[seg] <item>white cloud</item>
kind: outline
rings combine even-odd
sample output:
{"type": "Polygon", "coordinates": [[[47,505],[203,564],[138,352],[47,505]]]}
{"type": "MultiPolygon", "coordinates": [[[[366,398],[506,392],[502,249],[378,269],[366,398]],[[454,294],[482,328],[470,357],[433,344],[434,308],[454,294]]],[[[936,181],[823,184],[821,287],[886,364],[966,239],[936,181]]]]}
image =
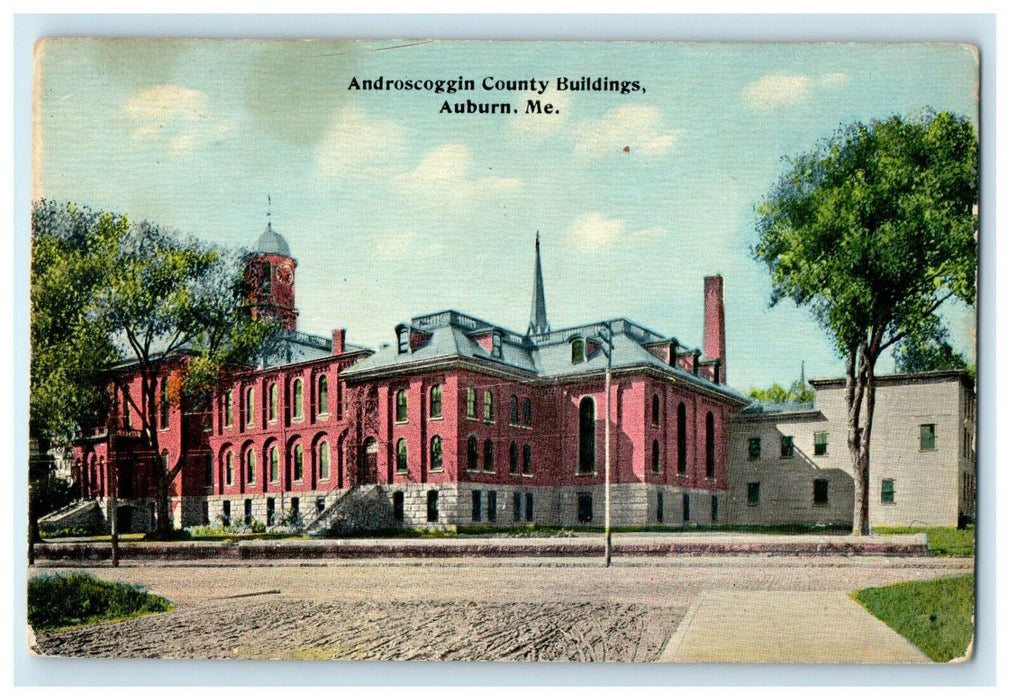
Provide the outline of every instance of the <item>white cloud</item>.
{"type": "Polygon", "coordinates": [[[610,219],[597,212],[592,212],[584,215],[575,220],[569,228],[567,234],[569,239],[573,245],[586,250],[602,249],[624,240],[630,242],[642,242],[656,239],[664,235],[666,231],[663,226],[654,226],[649,228],[630,231],[624,219],[610,219]]]}
{"type": "Polygon", "coordinates": [[[395,180],[396,185],[408,192],[424,196],[430,201],[437,199],[449,199],[458,200],[480,196],[494,196],[516,192],[522,187],[522,183],[517,179],[488,176],[470,179],[470,172],[473,158],[471,150],[463,144],[446,144],[435,148],[425,154],[417,167],[413,172],[397,176],[395,180]]]}
{"type": "Polygon", "coordinates": [[[519,110],[512,118],[509,125],[510,133],[524,137],[538,139],[543,138],[555,132],[566,122],[570,112],[570,100],[567,93],[549,90],[542,95],[535,92],[526,93],[519,97],[513,106],[519,110]],[[550,103],[556,111],[550,114],[540,113],[525,113],[526,107],[529,100],[539,100],[542,106],[550,103]]]}
{"type": "Polygon", "coordinates": [[[742,100],[749,108],[763,112],[772,112],[784,107],[803,102],[811,98],[817,87],[822,88],[833,88],[842,86],[850,80],[846,73],[834,72],[818,76],[781,74],[772,74],[764,76],[746,86],[742,93],[742,100]]]}
{"type": "Polygon", "coordinates": [[[598,119],[585,122],[578,127],[575,148],[577,154],[590,157],[600,157],[613,153],[630,153],[636,156],[652,156],[666,153],[674,147],[681,132],[677,130],[665,131],[660,130],[661,113],[658,108],[646,105],[632,105],[614,108],[598,119]]]}
{"type": "Polygon", "coordinates": [[[403,129],[393,120],[372,116],[355,106],[346,106],[337,113],[331,124],[326,130],[318,149],[318,169],[324,175],[330,177],[354,177],[368,175],[392,175],[398,168],[398,159],[403,147],[403,129]]]}
{"type": "Polygon", "coordinates": [[[168,84],[151,86],[133,95],[124,105],[124,109],[133,126],[131,138],[136,141],[145,141],[164,146],[172,156],[181,157],[189,155],[212,140],[231,136],[232,126],[228,120],[214,120],[209,98],[205,93],[175,85],[168,84]]]}

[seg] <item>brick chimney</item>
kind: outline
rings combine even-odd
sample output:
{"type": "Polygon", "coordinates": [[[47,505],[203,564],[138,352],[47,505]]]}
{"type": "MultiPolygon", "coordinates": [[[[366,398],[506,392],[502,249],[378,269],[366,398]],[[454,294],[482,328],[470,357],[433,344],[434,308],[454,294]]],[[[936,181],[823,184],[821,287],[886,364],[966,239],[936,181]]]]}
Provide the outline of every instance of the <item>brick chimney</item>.
{"type": "Polygon", "coordinates": [[[340,328],[338,329],[334,329],[332,333],[332,349],[333,355],[342,355],[345,351],[345,346],[346,328],[340,328]]]}
{"type": "Polygon", "coordinates": [[[714,380],[721,384],[726,384],[726,354],[723,279],[720,274],[704,277],[704,353],[707,358],[715,358],[719,360],[719,365],[715,370],[719,375],[714,380]]]}

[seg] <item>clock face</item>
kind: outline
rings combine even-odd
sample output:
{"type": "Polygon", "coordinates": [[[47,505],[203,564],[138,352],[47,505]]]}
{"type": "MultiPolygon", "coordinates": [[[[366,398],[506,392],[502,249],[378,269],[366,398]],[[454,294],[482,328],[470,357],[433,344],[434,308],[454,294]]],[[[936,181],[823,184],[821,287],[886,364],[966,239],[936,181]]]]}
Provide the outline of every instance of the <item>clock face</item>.
{"type": "Polygon", "coordinates": [[[284,285],[290,285],[293,280],[293,269],[287,264],[280,264],[276,270],[276,277],[279,282],[284,285]]]}

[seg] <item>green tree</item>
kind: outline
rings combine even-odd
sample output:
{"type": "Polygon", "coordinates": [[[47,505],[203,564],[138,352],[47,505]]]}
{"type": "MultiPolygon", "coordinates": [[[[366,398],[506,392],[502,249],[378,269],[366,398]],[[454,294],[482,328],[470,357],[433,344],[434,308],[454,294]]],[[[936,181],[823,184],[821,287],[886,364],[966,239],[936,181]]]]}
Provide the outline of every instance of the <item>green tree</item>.
{"type": "Polygon", "coordinates": [[[90,302],[104,282],[104,266],[100,263],[128,228],[126,220],[114,215],[97,213],[82,207],[42,200],[33,207],[31,244],[30,331],[31,358],[30,365],[29,435],[33,445],[29,468],[29,500],[30,542],[39,541],[38,518],[69,503],[73,495],[68,485],[55,478],[53,461],[48,453],[52,447],[66,448],[77,433],[104,420],[109,408],[109,395],[102,372],[119,358],[107,328],[90,302]]]}
{"type": "Polygon", "coordinates": [[[951,297],[972,305],[976,295],[977,231],[977,138],[969,120],[946,113],[849,125],[815,151],[795,158],[757,209],[758,242],[753,255],[769,268],[773,288],[771,304],[787,299],[810,310],[829,335],[846,364],[846,397],[849,431],[848,440],[855,485],[853,532],[869,532],[869,450],[875,403],[875,365],[882,352],[898,343],[914,346],[935,337],[942,330],[941,307],[951,297]]]}
{"type": "Polygon", "coordinates": [[[125,365],[116,375],[120,385],[140,378],[141,400],[139,405],[129,391],[125,393],[136,414],[141,416],[140,432],[147,444],[156,478],[158,535],[165,537],[170,533],[169,501],[171,486],[190,456],[192,421],[211,410],[211,396],[216,388],[230,381],[235,371],[250,366],[272,343],[278,328],[273,322],[255,320],[246,304],[250,293],[241,253],[222,250],[147,222],[132,225],[109,260],[105,286],[95,298],[96,310],[115,337],[123,341],[125,365]],[[160,381],[169,371],[171,381],[168,399],[179,409],[184,420],[178,457],[172,465],[164,460],[159,428],[160,381]]]}
{"type": "Polygon", "coordinates": [[[159,379],[171,370],[174,381],[170,398],[188,421],[209,409],[212,391],[269,349],[278,329],[274,324],[254,320],[246,305],[249,291],[241,252],[222,250],[147,222],[129,223],[126,217],[41,201],[33,209],[32,421],[42,433],[69,432],[105,422],[109,415],[110,385],[123,388],[133,381],[141,381],[140,402],[126,392],[135,414],[141,417],[140,429],[156,475],[159,534],[169,535],[169,490],[188,458],[190,430],[183,426],[179,457],[173,465],[163,462],[158,425],[159,379]]]}
{"type": "Polygon", "coordinates": [[[801,380],[795,380],[787,390],[776,382],[769,389],[751,388],[748,393],[750,397],[756,400],[771,403],[807,403],[813,401],[815,397],[815,392],[805,386],[801,380]]]}
{"type": "Polygon", "coordinates": [[[919,339],[908,339],[895,346],[893,352],[896,370],[900,372],[920,372],[942,370],[963,370],[973,382],[975,378],[975,369],[962,354],[955,351],[950,342],[945,328],[941,328],[930,337],[919,339]]]}

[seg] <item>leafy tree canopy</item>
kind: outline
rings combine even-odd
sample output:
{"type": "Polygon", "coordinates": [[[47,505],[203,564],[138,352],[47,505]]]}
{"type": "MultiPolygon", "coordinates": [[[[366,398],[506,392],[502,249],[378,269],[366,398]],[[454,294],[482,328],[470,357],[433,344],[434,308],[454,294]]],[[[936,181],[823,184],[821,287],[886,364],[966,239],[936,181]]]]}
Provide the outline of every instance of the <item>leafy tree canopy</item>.
{"type": "Polygon", "coordinates": [[[815,400],[815,392],[804,385],[802,381],[796,379],[787,390],[776,382],[769,389],[755,388],[749,389],[749,397],[759,401],[782,404],[787,403],[807,403],[815,400]]]}
{"type": "Polygon", "coordinates": [[[753,253],[769,267],[773,284],[772,302],[788,299],[809,307],[833,339],[839,352],[846,358],[861,345],[872,341],[879,351],[904,338],[920,342],[933,336],[942,327],[935,313],[950,296],[970,304],[974,302],[977,253],[975,205],[977,201],[977,140],[970,121],[945,113],[908,120],[897,117],[867,125],[849,125],[815,152],[797,158],[757,209],[760,240],[753,253]]]}
{"type": "Polygon", "coordinates": [[[33,436],[49,438],[69,438],[84,424],[94,424],[105,414],[108,399],[101,373],[119,358],[106,321],[97,313],[92,301],[105,282],[105,260],[127,229],[127,221],[122,217],[94,212],[86,208],[43,200],[32,209],[31,308],[30,431],[33,436]]]}

